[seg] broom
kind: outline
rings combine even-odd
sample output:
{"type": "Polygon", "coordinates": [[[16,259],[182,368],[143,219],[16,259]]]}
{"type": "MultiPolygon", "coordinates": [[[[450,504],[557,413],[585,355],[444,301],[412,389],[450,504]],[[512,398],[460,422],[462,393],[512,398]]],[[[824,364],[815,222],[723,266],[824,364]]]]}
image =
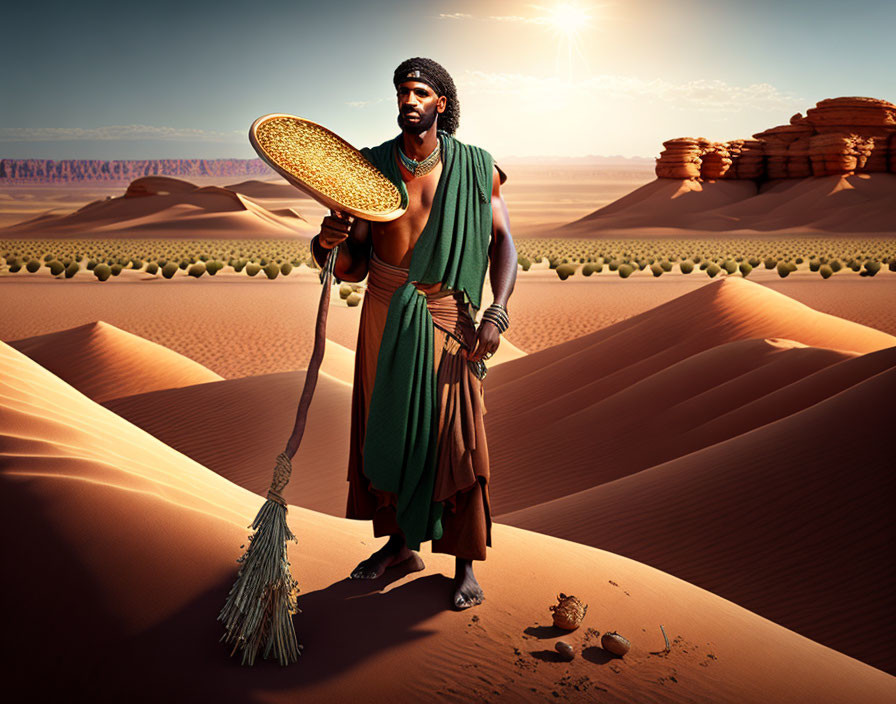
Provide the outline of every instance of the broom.
{"type": "Polygon", "coordinates": [[[249,538],[248,548],[237,561],[241,564],[235,582],[217,619],[224,623],[225,633],[220,640],[233,645],[231,656],[241,649],[243,665],[252,665],[261,646],[264,658],[274,657],[282,666],[297,660],[303,646],[297,642],[291,616],[300,610],[297,606],[298,583],[292,577],[287,552],[287,541],[298,542],[287,523],[287,504],[281,493],[289,482],[292,468],[291,461],[299,447],[304,431],[307,413],[316,384],[325,346],[325,333],[332,275],[338,254],[338,246],[329,251],[320,275],[322,287],[317,317],[313,350],[306,374],[293,432],[284,451],[277,456],[272,482],[265,501],[250,527],[256,531],[249,538]]]}

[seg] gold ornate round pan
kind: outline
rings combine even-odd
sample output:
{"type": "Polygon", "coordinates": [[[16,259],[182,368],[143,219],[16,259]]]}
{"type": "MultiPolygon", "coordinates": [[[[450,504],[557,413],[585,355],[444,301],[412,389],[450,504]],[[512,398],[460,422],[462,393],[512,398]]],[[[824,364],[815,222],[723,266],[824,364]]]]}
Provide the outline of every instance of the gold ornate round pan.
{"type": "Polygon", "coordinates": [[[250,127],[249,138],[252,145],[263,160],[288,181],[308,194],[326,207],[367,220],[383,222],[394,220],[406,211],[401,206],[401,195],[393,183],[351,145],[333,132],[311,121],[291,115],[275,113],[259,117],[250,127]]]}

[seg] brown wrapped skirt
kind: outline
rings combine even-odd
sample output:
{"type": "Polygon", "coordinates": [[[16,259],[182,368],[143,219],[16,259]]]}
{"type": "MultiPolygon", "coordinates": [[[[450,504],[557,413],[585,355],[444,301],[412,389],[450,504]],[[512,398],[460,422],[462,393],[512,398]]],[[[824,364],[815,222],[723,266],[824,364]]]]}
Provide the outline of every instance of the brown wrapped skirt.
{"type": "MultiPolygon", "coordinates": [[[[464,306],[462,293],[440,290],[441,284],[416,286],[427,295],[427,304],[434,322],[434,358],[439,409],[438,449],[433,501],[445,501],[442,538],[432,541],[431,551],[452,554],[460,558],[486,560],[486,546],[491,546],[491,524],[488,495],[489,463],[483,416],[486,412],[482,383],[471,371],[461,351],[474,345],[476,329],[464,306]]],[[[374,537],[399,533],[395,511],[397,495],[372,488],[363,470],[363,445],[380,344],[392,293],[407,281],[408,269],[388,264],[372,253],[367,286],[362,308],[354,371],[348,477],[349,487],[346,514],[348,518],[373,520],[374,537]]]]}

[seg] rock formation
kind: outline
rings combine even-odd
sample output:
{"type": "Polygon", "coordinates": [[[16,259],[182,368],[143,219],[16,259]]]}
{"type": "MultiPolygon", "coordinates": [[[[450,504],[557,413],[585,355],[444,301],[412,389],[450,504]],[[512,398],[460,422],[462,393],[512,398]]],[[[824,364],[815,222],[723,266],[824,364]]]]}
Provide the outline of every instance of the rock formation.
{"type": "Polygon", "coordinates": [[[180,177],[213,176],[217,177],[250,176],[267,176],[274,172],[258,158],[252,159],[174,159],[152,160],[62,160],[58,161],[43,159],[0,159],[0,182],[11,183],[45,182],[116,181],[128,182],[143,176],[162,175],[180,177]]]}
{"type": "Polygon", "coordinates": [[[706,139],[689,137],[669,140],[663,143],[664,149],[656,161],[656,174],[658,178],[715,180],[720,179],[780,179],[816,177],[861,172],[896,172],[896,105],[883,100],[860,97],[842,97],[820,101],[803,116],[799,112],[786,124],[767,129],[754,135],[752,140],[738,139],[725,142],[712,142],[706,139]]]}
{"type": "Polygon", "coordinates": [[[656,171],[658,178],[700,178],[702,161],[701,156],[710,144],[708,140],[700,138],[691,138],[686,137],[669,140],[663,143],[664,149],[657,160],[656,171]]]}

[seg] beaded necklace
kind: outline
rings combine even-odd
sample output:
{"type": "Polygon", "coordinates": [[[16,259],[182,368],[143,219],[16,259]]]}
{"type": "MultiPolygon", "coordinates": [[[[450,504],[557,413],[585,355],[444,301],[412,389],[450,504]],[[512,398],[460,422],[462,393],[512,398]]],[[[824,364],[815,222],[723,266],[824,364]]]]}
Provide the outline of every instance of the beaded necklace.
{"type": "Polygon", "coordinates": [[[400,146],[398,146],[398,152],[401,160],[406,169],[416,177],[425,175],[432,171],[438,163],[440,159],[441,145],[437,140],[436,146],[431,154],[419,162],[406,156],[400,146]]]}

